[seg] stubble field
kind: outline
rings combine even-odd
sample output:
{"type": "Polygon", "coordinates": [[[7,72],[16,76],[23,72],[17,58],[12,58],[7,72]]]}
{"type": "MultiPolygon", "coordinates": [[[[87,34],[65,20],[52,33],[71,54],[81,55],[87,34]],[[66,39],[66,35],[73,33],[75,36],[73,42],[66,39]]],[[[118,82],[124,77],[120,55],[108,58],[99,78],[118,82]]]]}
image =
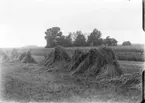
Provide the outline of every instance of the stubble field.
{"type": "MultiPolygon", "coordinates": [[[[1,84],[2,88],[1,89],[2,93],[1,97],[3,101],[8,101],[39,102],[50,102],[48,101],[57,102],[83,102],[81,103],[88,102],[99,102],[97,103],[103,102],[108,103],[112,102],[127,103],[137,103],[141,101],[141,86],[140,84],[135,86],[125,87],[121,86],[119,83],[115,82],[108,81],[106,80],[98,81],[97,82],[95,78],[87,78],[83,76],[71,76],[68,72],[58,69],[61,67],[61,63],[56,66],[51,68],[39,64],[44,58],[44,55],[50,53],[52,49],[44,49],[40,48],[40,49],[36,48],[38,49],[31,49],[32,55],[38,63],[38,64],[28,63],[26,64],[19,61],[17,61],[1,63],[1,84]]],[[[137,72],[141,74],[144,68],[144,62],[143,62],[139,60],[133,61],[133,59],[129,61],[123,60],[120,59],[119,63],[123,69],[123,70],[126,75],[132,74],[137,72]]],[[[128,49],[128,52],[133,52],[135,53],[129,55],[136,55],[136,58],[140,58],[139,56],[135,54],[136,52],[139,53],[137,52],[143,53],[142,49],[140,49],[132,48],[132,50],[128,49]]],[[[72,48],[67,48],[70,54],[72,54],[72,48]]],[[[123,52],[123,49],[116,49],[115,53],[122,50],[123,52]]],[[[124,56],[128,59],[129,57],[124,56]]],[[[24,51],[26,50],[22,49],[20,49],[24,51]]],[[[87,48],[84,49],[87,50],[87,48]]]]}

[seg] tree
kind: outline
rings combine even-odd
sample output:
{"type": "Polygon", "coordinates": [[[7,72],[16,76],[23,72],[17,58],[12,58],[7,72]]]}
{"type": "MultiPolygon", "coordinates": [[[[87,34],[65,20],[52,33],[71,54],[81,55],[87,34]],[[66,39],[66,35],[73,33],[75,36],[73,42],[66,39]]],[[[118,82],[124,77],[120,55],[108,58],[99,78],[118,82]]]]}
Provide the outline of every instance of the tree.
{"type": "Polygon", "coordinates": [[[108,46],[116,46],[118,41],[116,39],[112,38],[109,37],[111,36],[107,36],[104,40],[104,44],[108,46]]]}
{"type": "Polygon", "coordinates": [[[61,36],[57,38],[56,37],[57,45],[60,45],[66,47],[71,47],[72,45],[72,40],[71,35],[65,36],[63,35],[61,36]]]}
{"type": "Polygon", "coordinates": [[[103,43],[101,38],[101,34],[102,35],[100,31],[96,29],[94,29],[92,33],[88,36],[87,44],[90,45],[101,45],[103,43]]]}
{"type": "Polygon", "coordinates": [[[57,45],[65,46],[66,42],[66,37],[63,35],[61,36],[57,38],[56,37],[57,45]]]}
{"type": "Polygon", "coordinates": [[[66,47],[71,47],[72,45],[72,35],[70,34],[67,36],[62,35],[56,38],[57,44],[58,45],[60,45],[66,47]]]}
{"type": "Polygon", "coordinates": [[[74,43],[74,46],[86,46],[86,39],[82,32],[80,31],[78,31],[74,34],[76,35],[73,45],[74,43]]]}
{"type": "Polygon", "coordinates": [[[72,41],[72,34],[70,32],[68,36],[66,36],[66,45],[67,47],[71,47],[73,42],[72,41]]]}
{"type": "Polygon", "coordinates": [[[46,48],[55,46],[57,43],[57,42],[56,38],[60,37],[62,34],[62,32],[61,32],[59,27],[54,27],[47,29],[45,33],[46,34],[45,38],[47,43],[46,47],[45,45],[46,48]]]}
{"type": "Polygon", "coordinates": [[[116,39],[112,38],[111,42],[112,40],[112,46],[117,46],[118,41],[116,39]]]}
{"type": "Polygon", "coordinates": [[[126,45],[131,45],[131,42],[129,41],[125,41],[121,44],[125,46],[126,45]]]}

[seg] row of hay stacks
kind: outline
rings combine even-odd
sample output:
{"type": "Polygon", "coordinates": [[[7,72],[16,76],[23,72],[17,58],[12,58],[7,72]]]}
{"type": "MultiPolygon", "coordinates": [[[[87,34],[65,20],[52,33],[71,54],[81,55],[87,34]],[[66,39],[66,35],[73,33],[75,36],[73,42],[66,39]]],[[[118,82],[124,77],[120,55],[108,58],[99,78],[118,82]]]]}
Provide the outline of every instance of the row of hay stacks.
{"type": "Polygon", "coordinates": [[[92,49],[87,52],[86,53],[79,49],[76,49],[72,57],[71,58],[63,47],[57,46],[45,59],[42,63],[45,66],[50,66],[54,64],[55,64],[56,67],[56,63],[61,62],[61,65],[65,65],[62,63],[66,63],[68,64],[67,68],[72,74],[73,75],[85,74],[90,75],[94,75],[98,76],[98,75],[103,77],[104,76],[112,77],[121,76],[123,73],[114,53],[113,50],[105,47],[103,47],[96,49],[92,49]]]}
{"type": "Polygon", "coordinates": [[[102,48],[94,49],[89,50],[89,52],[83,54],[75,61],[74,62],[72,66],[70,68],[71,71],[73,71],[72,75],[73,74],[78,74],[85,73],[85,74],[93,76],[93,75],[97,75],[99,78],[105,76],[113,78],[114,77],[121,76],[123,73],[121,68],[118,62],[117,61],[117,60],[114,53],[111,49],[104,47],[100,47],[102,48]]]}
{"type": "Polygon", "coordinates": [[[78,49],[74,50],[74,52],[72,56],[70,57],[66,51],[65,48],[59,46],[55,48],[54,49],[44,60],[43,60],[41,64],[48,67],[51,66],[57,67],[62,70],[63,68],[68,71],[73,75],[71,76],[77,76],[82,74],[87,76],[88,77],[93,76],[94,78],[95,76],[97,81],[105,80],[109,80],[111,82],[117,83],[121,83],[122,87],[125,87],[133,85],[138,85],[140,82],[141,84],[141,75],[137,73],[133,74],[134,75],[130,74],[129,76],[125,76],[127,75],[123,73],[123,69],[121,68],[115,55],[115,54],[112,49],[106,47],[102,47],[95,49],[91,49],[87,52],[82,51],[84,50],[78,49]],[[61,65],[61,66],[59,65],[60,63],[61,65]]]}
{"type": "Polygon", "coordinates": [[[1,62],[4,62],[2,63],[7,62],[17,61],[17,60],[22,62],[23,63],[36,63],[36,61],[32,56],[32,55],[30,51],[24,52],[23,53],[19,52],[15,49],[10,50],[12,51],[7,52],[1,51],[1,56],[0,54],[1,58],[1,62]]]}
{"type": "Polygon", "coordinates": [[[22,53],[19,58],[22,63],[38,63],[36,61],[32,56],[31,52],[29,51],[22,53]]]}
{"type": "Polygon", "coordinates": [[[1,51],[0,56],[1,61],[0,59],[0,61],[3,62],[9,61],[11,59],[9,57],[5,52],[1,51]]]}
{"type": "Polygon", "coordinates": [[[20,53],[15,49],[14,48],[11,52],[11,55],[10,55],[13,60],[14,58],[14,60],[18,58],[19,58],[20,53]]]}

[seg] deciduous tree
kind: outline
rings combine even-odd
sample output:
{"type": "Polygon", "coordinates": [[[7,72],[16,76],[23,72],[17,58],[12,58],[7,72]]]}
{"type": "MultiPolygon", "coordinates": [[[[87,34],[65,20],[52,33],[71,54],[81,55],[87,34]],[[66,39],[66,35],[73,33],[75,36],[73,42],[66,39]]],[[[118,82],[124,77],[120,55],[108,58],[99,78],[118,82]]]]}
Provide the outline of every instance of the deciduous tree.
{"type": "Polygon", "coordinates": [[[55,46],[57,43],[57,42],[56,38],[60,37],[62,34],[62,32],[61,32],[59,27],[54,27],[47,29],[45,33],[46,34],[45,38],[47,43],[46,47],[45,45],[46,48],[55,46]]]}
{"type": "Polygon", "coordinates": [[[75,46],[86,46],[86,39],[82,32],[80,31],[78,31],[75,33],[76,37],[73,44],[75,46]]]}
{"type": "Polygon", "coordinates": [[[100,31],[96,29],[94,29],[90,35],[88,37],[87,44],[90,45],[101,45],[102,43],[101,35],[102,35],[100,31]]]}

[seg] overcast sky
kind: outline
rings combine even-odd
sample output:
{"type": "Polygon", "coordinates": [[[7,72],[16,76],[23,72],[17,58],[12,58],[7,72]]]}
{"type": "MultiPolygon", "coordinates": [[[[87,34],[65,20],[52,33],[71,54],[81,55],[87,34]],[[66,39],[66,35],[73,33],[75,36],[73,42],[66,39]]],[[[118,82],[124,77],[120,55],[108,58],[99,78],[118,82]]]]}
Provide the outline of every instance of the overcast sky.
{"type": "Polygon", "coordinates": [[[142,0],[86,0],[0,0],[0,47],[19,47],[27,45],[45,46],[46,42],[44,38],[45,34],[44,35],[45,30],[51,27],[56,26],[60,27],[64,35],[68,35],[69,32],[74,32],[80,30],[85,33],[89,33],[95,28],[101,31],[104,39],[107,35],[116,39],[121,43],[124,41],[129,40],[133,43],[144,43],[145,33],[142,29],[142,0]]]}

